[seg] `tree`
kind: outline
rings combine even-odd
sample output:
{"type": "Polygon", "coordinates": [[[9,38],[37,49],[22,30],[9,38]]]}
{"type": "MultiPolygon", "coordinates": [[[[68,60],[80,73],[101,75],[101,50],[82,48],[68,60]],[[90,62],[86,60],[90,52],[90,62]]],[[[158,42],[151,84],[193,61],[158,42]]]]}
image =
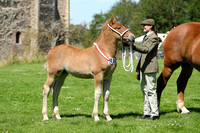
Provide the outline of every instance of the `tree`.
{"type": "Polygon", "coordinates": [[[186,9],[188,9],[187,13],[188,11],[187,17],[188,21],[193,22],[200,22],[200,1],[198,0],[187,0],[187,2],[189,6],[190,7],[186,9]]]}
{"type": "Polygon", "coordinates": [[[136,37],[140,36],[144,34],[142,28],[143,27],[139,24],[144,20],[149,18],[153,18],[156,22],[156,27],[159,33],[164,33],[170,30],[170,29],[183,23],[189,22],[193,21],[200,22],[200,4],[199,0],[140,0],[139,3],[134,2],[134,0],[119,0],[121,1],[115,3],[108,12],[104,13],[95,14],[91,23],[88,30],[83,24],[82,27],[82,31],[79,26],[75,27],[77,28],[81,31],[80,33],[76,33],[73,38],[80,41],[75,41],[72,43],[81,43],[81,42],[87,47],[91,45],[86,45],[86,43],[90,42],[90,44],[98,37],[101,31],[101,26],[108,20],[109,20],[113,13],[113,15],[115,15],[117,21],[123,25],[127,28],[133,33],[134,33],[136,37]],[[76,35],[80,37],[75,37],[76,35]]]}
{"type": "Polygon", "coordinates": [[[95,40],[91,37],[92,35],[88,29],[87,30],[87,25],[85,24],[81,25],[70,25],[69,36],[70,34],[69,39],[69,41],[71,45],[76,45],[76,46],[81,47],[88,48],[86,47],[92,46],[90,45],[94,42],[91,42],[95,40]]]}
{"type": "Polygon", "coordinates": [[[186,22],[186,18],[185,14],[186,14],[187,3],[183,0],[167,0],[169,1],[163,0],[140,0],[139,5],[139,11],[141,12],[141,16],[142,16],[145,18],[143,19],[152,18],[156,21],[156,26],[159,32],[166,32],[172,28],[176,26],[186,22]]]}

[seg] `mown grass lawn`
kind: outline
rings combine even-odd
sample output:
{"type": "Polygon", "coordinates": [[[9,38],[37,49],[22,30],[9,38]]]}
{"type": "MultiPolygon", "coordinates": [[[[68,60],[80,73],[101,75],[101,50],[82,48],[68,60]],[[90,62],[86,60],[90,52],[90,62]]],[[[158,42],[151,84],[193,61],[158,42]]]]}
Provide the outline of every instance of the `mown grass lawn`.
{"type": "MultiPolygon", "coordinates": [[[[110,113],[113,119],[111,122],[107,122],[102,116],[102,110],[103,106],[102,97],[99,106],[100,122],[95,122],[91,116],[94,102],[94,90],[93,79],[80,79],[68,76],[62,89],[59,98],[60,113],[62,118],[60,121],[55,119],[52,114],[52,94],[50,93],[48,100],[48,111],[50,119],[49,121],[42,121],[42,87],[46,79],[46,74],[43,68],[44,63],[34,64],[13,65],[0,68],[0,132],[6,132],[10,133],[14,132],[21,133],[36,133],[45,132],[49,133],[87,132],[103,133],[118,132],[125,132],[142,133],[146,132],[150,133],[161,132],[161,133],[166,132],[193,133],[200,132],[200,88],[199,90],[200,82],[200,78],[199,80],[200,73],[194,70],[193,74],[189,81],[188,85],[185,92],[185,103],[187,108],[191,111],[190,114],[183,114],[177,113],[176,108],[177,91],[176,86],[176,80],[181,69],[177,70],[170,79],[162,95],[161,108],[162,114],[159,120],[156,121],[142,120],[138,118],[143,114],[143,98],[139,83],[135,77],[136,73],[128,73],[123,70],[122,66],[122,62],[118,59],[118,65],[113,77],[111,85],[111,92],[109,102],[110,113]]],[[[159,60],[160,68],[160,73],[163,66],[163,60],[159,60]]],[[[134,60],[135,67],[138,60],[134,60]]]]}

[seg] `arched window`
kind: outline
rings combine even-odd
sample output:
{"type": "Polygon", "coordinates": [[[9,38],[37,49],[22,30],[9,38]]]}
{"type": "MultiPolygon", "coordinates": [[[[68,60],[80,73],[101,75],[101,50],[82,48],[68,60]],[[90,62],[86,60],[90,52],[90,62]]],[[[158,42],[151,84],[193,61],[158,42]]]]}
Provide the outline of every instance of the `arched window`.
{"type": "Polygon", "coordinates": [[[21,45],[21,32],[16,32],[16,43],[20,43],[21,45]]]}

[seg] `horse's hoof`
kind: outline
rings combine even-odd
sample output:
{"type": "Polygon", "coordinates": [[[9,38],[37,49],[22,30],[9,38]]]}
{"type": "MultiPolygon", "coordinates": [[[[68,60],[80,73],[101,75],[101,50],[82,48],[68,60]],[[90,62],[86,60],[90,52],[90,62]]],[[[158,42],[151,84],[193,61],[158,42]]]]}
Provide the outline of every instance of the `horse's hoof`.
{"type": "Polygon", "coordinates": [[[100,119],[96,119],[93,121],[97,122],[101,120],[100,119]]]}
{"type": "Polygon", "coordinates": [[[107,122],[108,121],[112,121],[112,119],[109,115],[109,117],[106,117],[107,122]]]}
{"type": "Polygon", "coordinates": [[[177,107],[177,112],[180,113],[180,109],[181,108],[177,107]]]}
{"type": "Polygon", "coordinates": [[[182,110],[181,114],[187,114],[191,112],[184,107],[182,110]]]}
{"type": "Polygon", "coordinates": [[[92,117],[93,117],[95,122],[101,121],[100,120],[99,118],[98,115],[93,115],[92,113],[92,117]]]}
{"type": "Polygon", "coordinates": [[[103,117],[108,121],[112,121],[112,117],[111,119],[110,115],[107,115],[103,114],[103,117]]]}
{"type": "Polygon", "coordinates": [[[95,122],[97,122],[101,120],[97,117],[95,118],[94,119],[95,122]]]}
{"type": "Polygon", "coordinates": [[[43,119],[43,121],[46,121],[50,119],[46,116],[44,116],[43,119]]]}
{"type": "Polygon", "coordinates": [[[57,120],[61,120],[62,118],[60,116],[56,116],[56,118],[57,120]]]}

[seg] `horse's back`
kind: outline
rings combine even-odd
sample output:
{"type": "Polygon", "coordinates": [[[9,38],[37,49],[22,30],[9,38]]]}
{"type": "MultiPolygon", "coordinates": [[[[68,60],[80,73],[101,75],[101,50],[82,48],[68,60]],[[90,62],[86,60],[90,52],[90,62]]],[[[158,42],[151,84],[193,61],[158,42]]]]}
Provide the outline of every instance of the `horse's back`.
{"type": "Polygon", "coordinates": [[[192,63],[192,64],[197,65],[195,64],[200,64],[200,53],[199,55],[200,47],[200,23],[198,22],[192,22],[190,23],[186,23],[178,26],[171,30],[166,39],[164,43],[164,50],[165,60],[168,61],[166,60],[173,62],[181,62],[185,60],[192,63]]]}
{"type": "Polygon", "coordinates": [[[92,47],[85,49],[78,48],[74,46],[70,45],[62,44],[64,45],[59,45],[55,47],[51,50],[49,52],[47,56],[47,60],[51,60],[49,59],[56,60],[65,59],[69,60],[72,59],[79,58],[79,59],[87,55],[92,53],[92,47]]]}
{"type": "Polygon", "coordinates": [[[198,22],[192,22],[190,23],[186,23],[178,26],[172,29],[169,33],[165,41],[164,45],[166,45],[166,47],[173,44],[177,46],[178,45],[180,45],[182,48],[184,44],[188,45],[191,41],[192,40],[195,38],[197,38],[200,34],[200,23],[198,22]],[[184,43],[182,42],[183,40],[184,42],[184,43]]]}

